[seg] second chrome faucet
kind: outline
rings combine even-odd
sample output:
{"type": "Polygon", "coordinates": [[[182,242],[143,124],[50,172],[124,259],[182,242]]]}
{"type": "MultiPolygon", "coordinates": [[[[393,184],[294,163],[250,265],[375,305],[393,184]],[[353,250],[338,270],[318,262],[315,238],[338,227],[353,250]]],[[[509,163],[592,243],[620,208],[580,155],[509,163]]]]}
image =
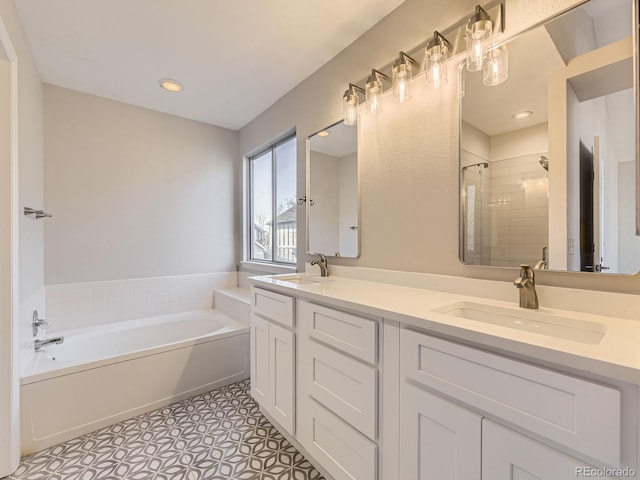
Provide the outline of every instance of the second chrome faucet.
{"type": "Polygon", "coordinates": [[[515,280],[514,285],[519,289],[519,305],[523,308],[536,309],[539,307],[537,293],[535,289],[535,275],[534,270],[528,264],[520,264],[520,277],[515,280]]]}

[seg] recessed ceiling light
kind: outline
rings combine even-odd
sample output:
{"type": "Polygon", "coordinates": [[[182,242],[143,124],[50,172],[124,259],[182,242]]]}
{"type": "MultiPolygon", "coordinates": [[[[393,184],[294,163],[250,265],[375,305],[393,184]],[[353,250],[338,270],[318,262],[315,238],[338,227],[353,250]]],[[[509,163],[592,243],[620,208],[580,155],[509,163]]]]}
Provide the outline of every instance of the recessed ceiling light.
{"type": "Polygon", "coordinates": [[[534,114],[533,113],[532,111],[523,111],[513,115],[513,118],[518,120],[523,119],[525,119],[530,117],[534,114]]]}
{"type": "Polygon", "coordinates": [[[181,91],[183,87],[181,83],[175,80],[167,78],[164,78],[159,81],[159,85],[164,89],[170,92],[176,93],[181,91]]]}
{"type": "Polygon", "coordinates": [[[318,135],[320,137],[326,137],[330,135],[330,131],[326,130],[325,130],[318,132],[317,136],[318,135]]]}

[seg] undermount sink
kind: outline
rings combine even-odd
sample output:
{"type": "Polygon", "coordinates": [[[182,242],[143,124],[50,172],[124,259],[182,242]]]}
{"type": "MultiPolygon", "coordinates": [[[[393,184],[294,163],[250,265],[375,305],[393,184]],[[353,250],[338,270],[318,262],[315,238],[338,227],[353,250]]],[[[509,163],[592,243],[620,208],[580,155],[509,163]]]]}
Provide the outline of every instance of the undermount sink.
{"type": "Polygon", "coordinates": [[[320,283],[321,281],[320,279],[316,279],[305,276],[298,274],[291,275],[282,275],[274,276],[273,278],[279,281],[281,281],[298,284],[311,284],[320,283]]]}
{"type": "Polygon", "coordinates": [[[507,327],[587,344],[599,344],[606,332],[606,324],[579,319],[568,316],[518,308],[506,308],[471,302],[459,302],[432,310],[439,313],[469,320],[507,327]]]}

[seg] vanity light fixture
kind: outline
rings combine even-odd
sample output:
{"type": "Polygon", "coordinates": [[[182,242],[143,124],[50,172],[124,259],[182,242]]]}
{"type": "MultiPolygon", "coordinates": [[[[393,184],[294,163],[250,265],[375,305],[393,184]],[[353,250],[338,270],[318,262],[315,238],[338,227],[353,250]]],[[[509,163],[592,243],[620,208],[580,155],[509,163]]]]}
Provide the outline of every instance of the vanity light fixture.
{"type": "Polygon", "coordinates": [[[368,78],[365,85],[366,108],[369,113],[373,115],[376,115],[382,111],[381,103],[381,99],[383,91],[383,80],[388,80],[388,76],[376,69],[372,69],[371,74],[368,78]]]}
{"type": "Polygon", "coordinates": [[[344,124],[352,126],[357,123],[359,99],[359,93],[365,93],[363,89],[354,84],[350,83],[348,88],[343,95],[343,110],[344,124]]]}
{"type": "Polygon", "coordinates": [[[393,65],[392,70],[392,85],[394,98],[400,103],[408,102],[411,98],[410,93],[410,86],[409,84],[412,78],[412,66],[418,66],[418,64],[411,56],[400,50],[399,56],[393,65]]]}
{"type": "Polygon", "coordinates": [[[439,88],[447,84],[447,68],[445,64],[451,44],[446,38],[437,31],[435,31],[433,37],[429,42],[426,48],[426,53],[425,66],[427,86],[431,88],[439,88]]]}
{"type": "Polygon", "coordinates": [[[486,86],[496,86],[506,81],[508,77],[508,53],[507,44],[495,47],[489,51],[483,69],[483,84],[486,86]]]}
{"type": "Polygon", "coordinates": [[[176,80],[175,80],[168,78],[164,78],[160,80],[159,81],[159,85],[164,89],[170,92],[175,93],[180,92],[183,88],[182,84],[176,80]]]}
{"type": "Polygon", "coordinates": [[[469,19],[467,25],[465,34],[468,52],[467,59],[467,71],[479,71],[483,68],[487,53],[490,48],[489,44],[493,29],[493,22],[490,16],[480,5],[476,5],[475,12],[469,19]]]}

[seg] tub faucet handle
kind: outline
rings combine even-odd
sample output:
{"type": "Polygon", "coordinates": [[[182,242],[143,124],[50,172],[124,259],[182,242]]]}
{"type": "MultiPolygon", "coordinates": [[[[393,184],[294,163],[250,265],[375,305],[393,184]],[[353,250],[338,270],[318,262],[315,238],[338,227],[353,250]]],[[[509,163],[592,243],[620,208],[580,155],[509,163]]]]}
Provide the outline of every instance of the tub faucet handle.
{"type": "Polygon", "coordinates": [[[50,326],[50,322],[49,322],[44,319],[39,318],[38,310],[34,310],[32,318],[32,334],[34,337],[37,336],[38,330],[40,328],[46,329],[50,326]]]}

